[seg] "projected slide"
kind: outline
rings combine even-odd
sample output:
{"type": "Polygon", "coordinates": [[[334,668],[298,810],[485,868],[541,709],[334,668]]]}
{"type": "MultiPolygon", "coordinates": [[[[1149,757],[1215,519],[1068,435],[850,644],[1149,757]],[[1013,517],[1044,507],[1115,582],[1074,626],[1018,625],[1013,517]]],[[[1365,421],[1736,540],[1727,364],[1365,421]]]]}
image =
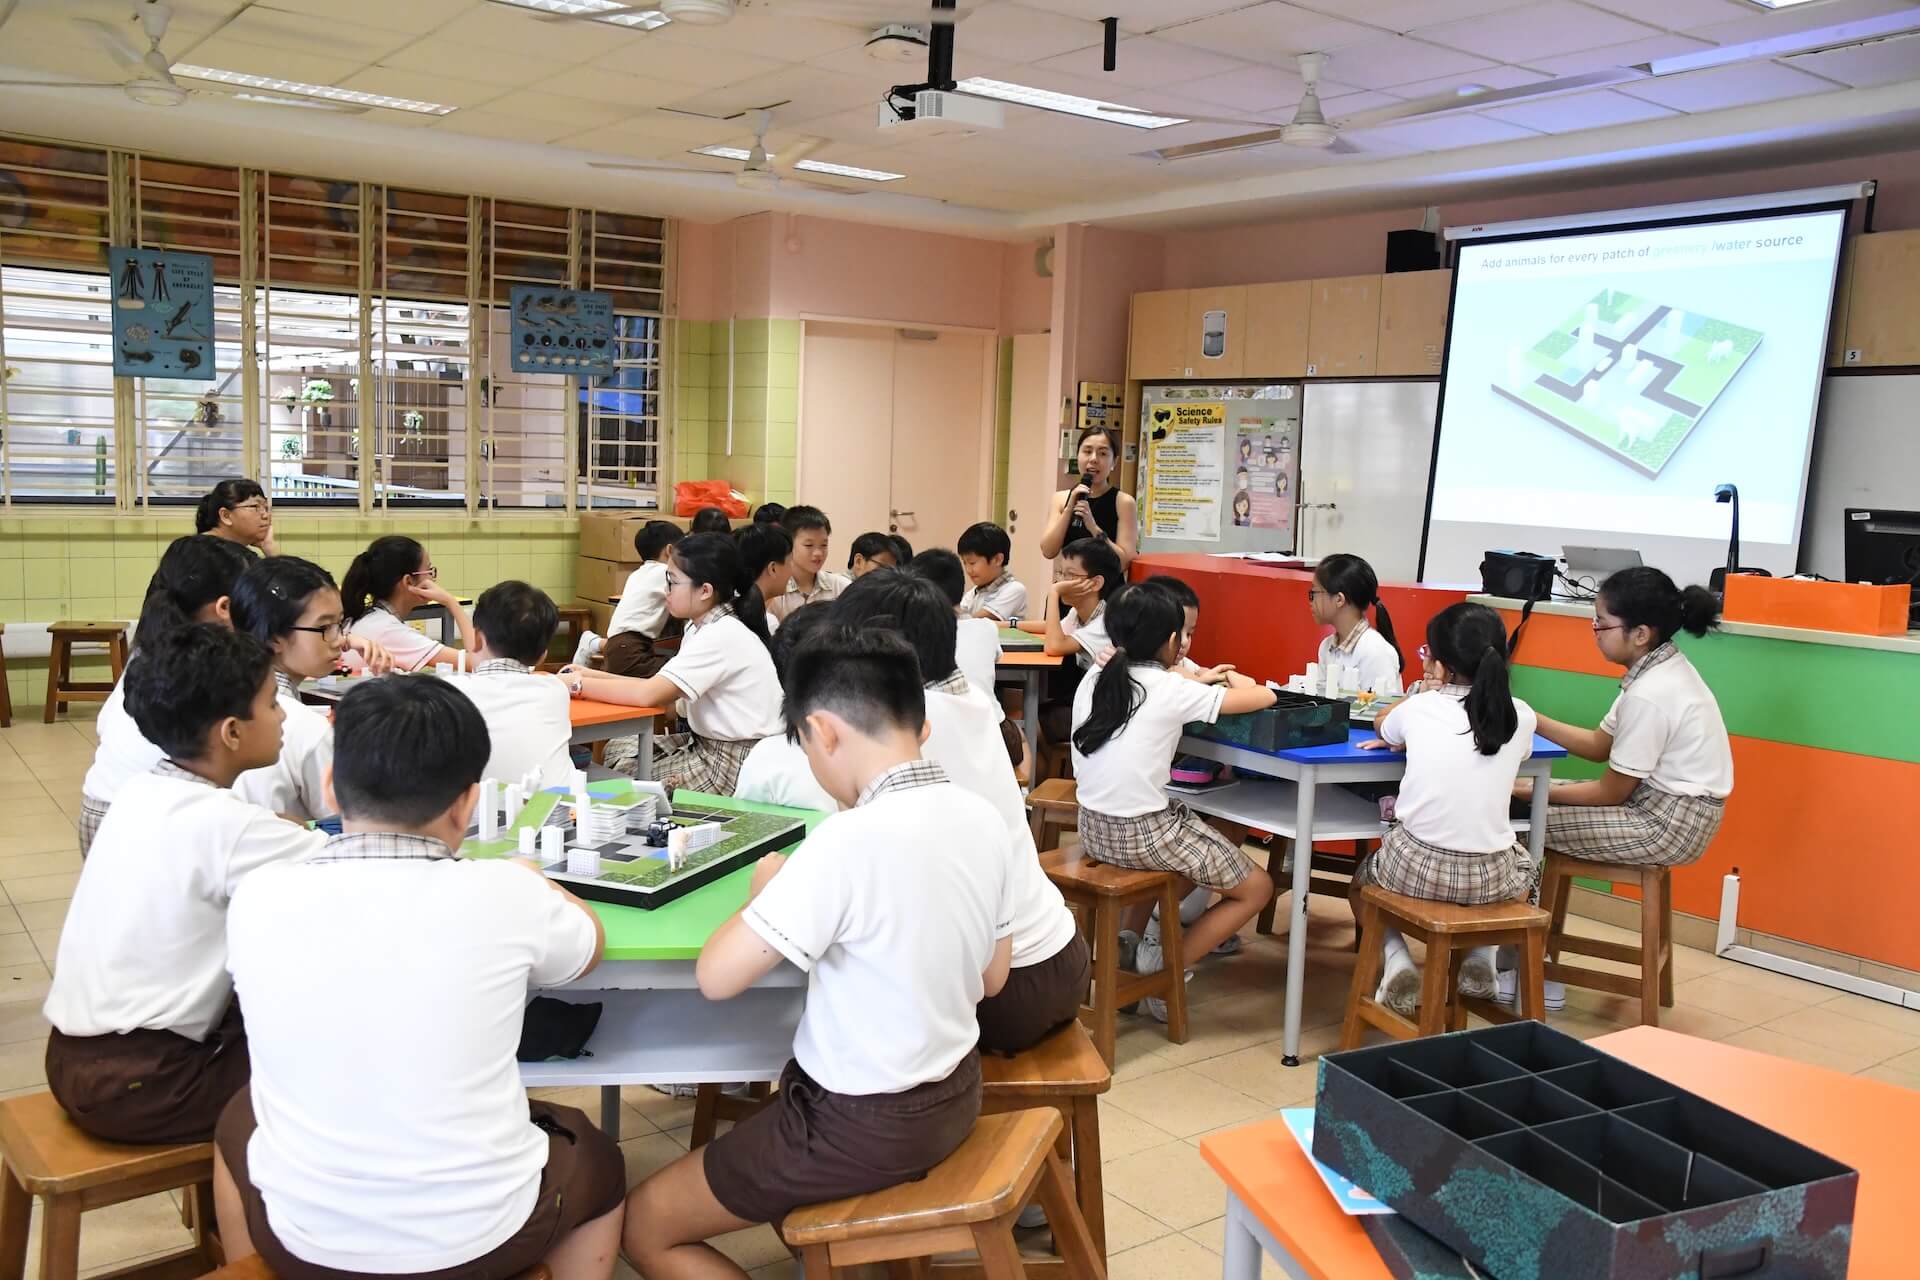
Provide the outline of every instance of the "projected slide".
{"type": "Polygon", "coordinates": [[[1556,555],[1568,544],[1632,548],[1673,573],[1699,576],[1724,559],[1728,512],[1711,495],[1722,482],[1739,486],[1749,564],[1792,572],[1843,217],[1834,210],[1460,244],[1424,569],[1428,581],[1473,581],[1486,549],[1515,548],[1556,555]]]}

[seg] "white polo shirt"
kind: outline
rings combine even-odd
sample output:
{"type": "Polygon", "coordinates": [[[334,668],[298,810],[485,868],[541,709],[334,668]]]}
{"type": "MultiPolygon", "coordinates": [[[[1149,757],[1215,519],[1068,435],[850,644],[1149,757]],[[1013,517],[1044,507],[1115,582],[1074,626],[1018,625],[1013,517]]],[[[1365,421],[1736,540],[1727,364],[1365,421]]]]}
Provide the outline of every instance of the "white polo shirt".
{"type": "Polygon", "coordinates": [[[1715,697],[1689,660],[1675,649],[1671,656],[1653,663],[1644,658],[1636,674],[1630,675],[1599,728],[1614,737],[1608,764],[1614,771],[1641,779],[1671,795],[1725,798],[1734,789],[1733,762],[1728,734],[1715,697]]]}
{"type": "Polygon", "coordinates": [[[963,597],[961,608],[969,617],[983,610],[990,611],[998,620],[1007,621],[1026,616],[1028,596],[1025,585],[1009,572],[1005,572],[985,587],[969,586],[963,597]]]}
{"type": "Polygon", "coordinates": [[[1458,853],[1493,853],[1511,848],[1516,840],[1508,809],[1518,770],[1531,754],[1538,716],[1524,701],[1513,699],[1519,722],[1513,737],[1493,756],[1481,755],[1474,744],[1465,708],[1463,687],[1452,686],[1416,694],[1392,710],[1378,728],[1380,739],[1405,750],[1409,759],[1394,813],[1408,833],[1429,844],[1458,853]]]}
{"type": "MultiPolygon", "coordinates": [[[[438,642],[397,617],[383,605],[375,604],[368,612],[349,624],[347,633],[365,637],[379,643],[391,656],[395,671],[416,671],[428,665],[441,646],[438,642]]],[[[349,652],[346,656],[348,664],[358,670],[361,665],[358,654],[349,652]]]]}
{"type": "Polygon", "coordinates": [[[543,786],[567,786],[573,770],[569,749],[572,734],[568,691],[557,676],[535,672],[517,661],[498,659],[482,662],[470,676],[456,679],[456,685],[479,709],[488,729],[491,751],[483,777],[507,780],[518,779],[530,771],[538,773],[543,786]]]}
{"type": "Polygon", "coordinates": [[[1080,648],[1074,657],[1083,669],[1090,670],[1096,666],[1098,658],[1113,646],[1107,631],[1105,615],[1106,604],[1103,600],[1098,606],[1093,616],[1084,623],[1080,621],[1078,613],[1070,608],[1066,611],[1061,621],[1062,630],[1070,638],[1076,641],[1080,648]]]}
{"type": "Polygon", "coordinates": [[[727,741],[758,740],[784,731],[783,697],[779,679],[767,647],[728,608],[718,618],[713,612],[687,625],[679,650],[659,672],[680,690],[687,702],[686,718],[693,732],[703,738],[727,741]]]}
{"type": "Polygon", "coordinates": [[[156,771],[131,779],[121,788],[99,830],[79,878],[60,939],[53,982],[43,1012],[50,1023],[70,1036],[98,1036],[142,1029],[167,1030],[198,1042],[223,1018],[231,995],[226,928],[229,899],[243,879],[261,867],[310,857],[326,842],[324,834],[295,825],[163,760],[156,771]]]}
{"type": "Polygon", "coordinates": [[[1008,835],[1014,911],[1012,965],[1022,968],[1051,958],[1071,941],[1075,933],[1075,922],[1060,893],[1041,868],[1021,794],[999,727],[1003,714],[998,703],[971,682],[965,692],[946,692],[930,686],[924,694],[929,735],[922,747],[922,757],[940,764],[953,783],[988,801],[1000,816],[1008,835]]]}
{"type": "Polygon", "coordinates": [[[592,959],[595,932],[589,916],[527,868],[505,860],[458,861],[438,841],[376,833],[336,837],[310,862],[267,869],[244,882],[229,912],[229,961],[247,1021],[256,1130],[248,1145],[249,1168],[279,1240],[297,1257],[320,1266],[361,1273],[414,1273],[456,1267],[486,1253],[521,1229],[534,1207],[549,1138],[530,1123],[526,1092],[515,1060],[529,988],[559,985],[579,975],[592,959]]]}
{"type": "Polygon", "coordinates": [[[666,602],[667,584],[667,565],[663,562],[655,561],[643,564],[629,575],[609,624],[609,635],[638,634],[651,639],[659,639],[669,619],[666,602]]]}
{"type": "Polygon", "coordinates": [[[999,625],[990,619],[961,617],[957,619],[955,650],[956,665],[971,686],[991,696],[995,679],[995,670],[1002,652],[998,636],[999,625]]]}
{"type": "Polygon", "coordinates": [[[979,1038],[975,1011],[998,938],[1011,933],[1014,913],[1005,829],[992,805],[949,781],[938,765],[917,761],[895,767],[870,784],[858,807],[828,816],[741,915],[752,932],[808,974],[808,991],[793,1050],[799,1065],[824,1088],[845,1095],[892,1094],[945,1078],[973,1051],[979,1038]]]}
{"type": "Polygon", "coordinates": [[[743,800],[832,813],[841,807],[818,783],[802,748],[782,732],[762,739],[751,750],[742,765],[733,794],[743,800]]]}
{"type": "Polygon", "coordinates": [[[812,591],[803,590],[795,579],[789,578],[786,590],[765,603],[769,614],[782,621],[790,613],[806,604],[836,599],[852,581],[850,574],[823,568],[816,576],[815,586],[812,591]]]}
{"type": "Polygon", "coordinates": [[[1387,696],[1398,695],[1404,691],[1401,654],[1375,629],[1363,619],[1356,627],[1357,634],[1350,633],[1348,647],[1342,650],[1332,632],[1322,639],[1317,659],[1323,670],[1331,663],[1358,668],[1358,688],[1387,696]]]}
{"type": "MultiPolygon", "coordinates": [[[[1184,677],[1152,662],[1133,662],[1127,672],[1144,693],[1130,720],[1098,751],[1088,757],[1074,744],[1072,756],[1080,806],[1110,817],[1133,817],[1161,811],[1169,805],[1164,787],[1185,725],[1196,721],[1211,723],[1218,719],[1226,691],[1224,686],[1209,686],[1184,677]]],[[[1073,699],[1072,724],[1076,733],[1090,716],[1095,689],[1105,670],[1081,680],[1073,699]]]]}
{"type": "Polygon", "coordinates": [[[96,720],[97,745],[94,758],[82,784],[83,794],[103,804],[111,804],[128,781],[151,771],[164,757],[164,751],[144,738],[125,706],[126,672],[138,658],[130,658],[121,678],[102,705],[96,720]]]}
{"type": "Polygon", "coordinates": [[[280,677],[276,700],[285,713],[281,757],[273,766],[244,773],[234,782],[234,794],[271,812],[307,821],[329,816],[335,811],[326,801],[325,777],[333,762],[333,735],[331,721],[325,710],[302,703],[285,677],[280,677]]]}

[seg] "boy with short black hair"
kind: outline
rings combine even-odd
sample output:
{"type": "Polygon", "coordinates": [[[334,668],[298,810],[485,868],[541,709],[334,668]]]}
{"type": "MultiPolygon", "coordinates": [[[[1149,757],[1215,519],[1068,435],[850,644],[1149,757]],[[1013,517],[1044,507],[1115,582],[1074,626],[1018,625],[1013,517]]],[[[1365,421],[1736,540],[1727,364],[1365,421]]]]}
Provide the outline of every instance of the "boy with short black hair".
{"type": "Polygon", "coordinates": [[[805,604],[836,598],[851,580],[848,575],[826,569],[832,530],[828,516],[818,508],[807,504],[787,507],[780,523],[794,543],[789,563],[790,577],[786,591],[767,601],[767,612],[777,621],[783,621],[787,614],[805,604]]]}
{"type": "Polygon", "coordinates": [[[788,508],[783,504],[776,502],[764,502],[754,509],[751,517],[752,523],[763,523],[780,524],[788,508]]]}
{"type": "Polygon", "coordinates": [[[46,1050],[48,1087],[80,1128],[102,1140],[135,1143],[201,1142],[209,1138],[222,1108],[249,1079],[248,1043],[227,969],[226,923],[229,900],[243,877],[261,866],[312,856],[325,838],[234,796],[231,783],[247,770],[271,766],[280,756],[284,718],[268,648],[255,638],[214,624],[193,624],[147,645],[125,675],[125,705],[142,735],[165,753],[158,766],[125,782],[99,829],[70,904],[44,1013],[53,1028],[46,1050]]]}
{"type": "Polygon", "coordinates": [[[724,509],[714,506],[700,508],[690,520],[689,533],[693,534],[716,532],[729,534],[732,530],[732,520],[724,509]]]}
{"type": "Polygon", "coordinates": [[[1027,589],[1009,570],[1011,543],[1008,533],[996,523],[983,521],[968,527],[958,539],[957,548],[969,585],[960,607],[965,616],[990,619],[1008,625],[1014,625],[1027,614],[1027,589]]]}
{"type": "Polygon", "coordinates": [[[656,674],[671,654],[656,652],[655,645],[668,634],[678,634],[678,622],[670,617],[666,605],[667,557],[671,547],[686,535],[680,527],[666,520],[649,520],[634,536],[635,551],[643,563],[629,575],[610,619],[608,633],[604,638],[588,630],[582,637],[573,656],[573,665],[586,667],[597,654],[603,657],[603,669],[609,674],[644,677],[656,674]]]}
{"type": "Polygon", "coordinates": [[[909,572],[932,582],[949,602],[956,616],[955,650],[959,667],[971,685],[991,698],[994,687],[995,669],[1002,654],[997,622],[966,613],[962,605],[967,579],[960,557],[946,548],[934,548],[916,555],[907,566],[909,572]]]}
{"type": "Polygon", "coordinates": [[[471,618],[477,638],[472,675],[458,685],[483,715],[493,748],[482,776],[516,780],[531,772],[537,773],[543,786],[565,786],[572,776],[570,700],[567,689],[557,677],[534,669],[546,654],[558,624],[558,609],[545,592],[523,581],[508,580],[485,590],[476,602],[471,618]]]}
{"type": "Polygon", "coordinates": [[[777,1224],[797,1206],[874,1191],[920,1177],[960,1146],[979,1113],[980,1075],[974,1006],[1003,986],[1010,962],[1013,910],[1004,827],[990,804],[953,783],[919,752],[926,708],[918,662],[901,636],[834,625],[803,642],[787,670],[785,716],[823,788],[848,809],[825,818],[792,860],[772,854],[755,869],[748,903],[707,941],[695,968],[700,988],[711,1000],[737,996],[787,958],[809,974],[809,986],[791,1061],[771,1102],[723,1135],[651,1176],[629,1198],[625,1253],[641,1275],[745,1275],[704,1241],[763,1221],[777,1224]]]}
{"type": "Polygon", "coordinates": [[[608,1280],[616,1258],[626,1179],[618,1146],[576,1109],[528,1100],[515,1058],[528,988],[567,984],[589,971],[604,953],[604,933],[594,912],[525,863],[459,858],[491,746],[481,713],[450,682],[388,678],[352,690],[336,708],[333,790],[344,828],[309,860],[255,872],[237,892],[228,920],[229,965],[249,1018],[255,1076],[224,1110],[215,1134],[214,1196],[229,1261],[257,1251],[281,1280],[429,1273],[512,1276],[543,1262],[558,1280],[608,1280]]]}

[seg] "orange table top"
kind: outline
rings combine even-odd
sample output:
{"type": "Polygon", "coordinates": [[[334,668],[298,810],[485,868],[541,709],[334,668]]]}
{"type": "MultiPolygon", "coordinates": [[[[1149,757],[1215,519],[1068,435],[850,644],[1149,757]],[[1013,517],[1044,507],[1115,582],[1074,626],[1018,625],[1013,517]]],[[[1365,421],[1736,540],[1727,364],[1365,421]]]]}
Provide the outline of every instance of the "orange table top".
{"type": "MultiPolygon", "coordinates": [[[[1889,1280],[1914,1274],[1910,1218],[1920,1201],[1920,1092],[1661,1029],[1637,1027],[1592,1040],[1596,1047],[1798,1141],[1860,1171],[1849,1272],[1853,1280],[1889,1280]]],[[[1249,1210],[1315,1280],[1392,1280],[1358,1219],[1342,1212],[1282,1121],[1273,1120],[1202,1139],[1201,1154],[1249,1210]]]]}
{"type": "Polygon", "coordinates": [[[1062,657],[1048,655],[1040,650],[1016,650],[1002,652],[996,662],[996,667],[1058,667],[1066,660],[1062,657]]]}
{"type": "Polygon", "coordinates": [[[645,718],[659,718],[667,713],[661,708],[631,706],[586,699],[574,699],[569,702],[570,722],[574,728],[645,718]]]}

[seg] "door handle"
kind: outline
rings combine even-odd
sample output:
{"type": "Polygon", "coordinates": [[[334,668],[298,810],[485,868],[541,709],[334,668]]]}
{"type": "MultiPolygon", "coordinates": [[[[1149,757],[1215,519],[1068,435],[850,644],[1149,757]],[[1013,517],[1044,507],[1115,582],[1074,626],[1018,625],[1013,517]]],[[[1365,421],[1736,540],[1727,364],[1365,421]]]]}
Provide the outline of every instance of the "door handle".
{"type": "Polygon", "coordinates": [[[895,518],[915,515],[914,511],[890,510],[889,515],[895,518]]]}

